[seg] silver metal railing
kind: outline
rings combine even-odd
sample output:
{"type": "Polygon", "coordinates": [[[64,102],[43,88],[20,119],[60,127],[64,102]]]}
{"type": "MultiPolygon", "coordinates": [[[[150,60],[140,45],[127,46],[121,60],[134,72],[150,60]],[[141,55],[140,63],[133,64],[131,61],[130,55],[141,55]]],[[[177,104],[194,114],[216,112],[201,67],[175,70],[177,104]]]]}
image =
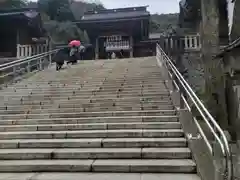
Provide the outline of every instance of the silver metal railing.
{"type": "Polygon", "coordinates": [[[18,60],[7,63],[0,65],[0,85],[11,82],[24,75],[31,72],[36,71],[40,71],[48,67],[52,64],[52,58],[54,54],[56,54],[59,50],[60,49],[57,49],[53,50],[36,55],[18,60]]]}
{"type": "MultiPolygon", "coordinates": [[[[206,124],[208,129],[209,129],[216,141],[220,147],[225,160],[225,162],[224,175],[227,180],[232,180],[233,175],[232,156],[227,138],[224,132],[203,104],[178,70],[175,66],[171,60],[162,49],[158,43],[157,46],[157,58],[159,62],[163,66],[168,69],[168,75],[172,78],[173,82],[173,84],[180,94],[180,109],[185,108],[182,106],[186,105],[186,107],[191,113],[191,108],[188,103],[186,99],[186,97],[191,101],[206,124]]],[[[201,137],[203,139],[207,146],[207,147],[213,157],[213,148],[210,141],[205,134],[199,123],[195,117],[193,119],[197,127],[201,137]]]]}

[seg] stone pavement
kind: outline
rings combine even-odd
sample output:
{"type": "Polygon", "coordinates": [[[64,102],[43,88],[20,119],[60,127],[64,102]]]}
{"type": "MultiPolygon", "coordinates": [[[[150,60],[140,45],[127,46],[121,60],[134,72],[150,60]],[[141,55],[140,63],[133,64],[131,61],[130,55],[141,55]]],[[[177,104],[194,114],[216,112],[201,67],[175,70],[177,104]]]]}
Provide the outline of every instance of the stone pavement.
{"type": "Polygon", "coordinates": [[[198,180],[196,173],[196,165],[192,158],[178,118],[177,110],[173,105],[171,95],[161,74],[155,57],[117,60],[82,61],[76,66],[57,72],[52,69],[48,69],[16,84],[1,90],[0,105],[0,179],[37,180],[49,180],[102,179],[144,179],[153,180],[157,179],[174,180],[198,180]],[[143,174],[145,173],[158,173],[156,174],[143,174]]]}

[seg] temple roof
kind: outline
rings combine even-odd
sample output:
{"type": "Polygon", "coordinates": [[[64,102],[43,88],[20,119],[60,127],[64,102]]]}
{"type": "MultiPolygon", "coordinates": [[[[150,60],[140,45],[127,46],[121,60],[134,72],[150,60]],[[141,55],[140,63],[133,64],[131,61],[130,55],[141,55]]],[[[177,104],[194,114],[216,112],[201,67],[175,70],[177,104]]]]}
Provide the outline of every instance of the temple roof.
{"type": "Polygon", "coordinates": [[[42,27],[42,23],[40,15],[37,8],[22,8],[16,9],[18,8],[14,8],[12,9],[0,9],[0,19],[1,23],[5,23],[5,25],[12,27],[24,26],[29,28],[33,31],[40,36],[40,35],[44,33],[44,29],[42,27]]]}
{"type": "Polygon", "coordinates": [[[17,16],[21,15],[25,16],[29,18],[33,18],[37,16],[40,13],[38,13],[36,8],[22,8],[18,9],[14,8],[15,9],[0,9],[0,17],[7,16],[17,16]]]}
{"type": "Polygon", "coordinates": [[[97,11],[93,11],[85,13],[81,20],[82,21],[93,21],[110,20],[126,19],[133,18],[146,17],[150,16],[150,13],[147,11],[145,6],[143,7],[136,7],[126,8],[110,9],[97,11]]]}

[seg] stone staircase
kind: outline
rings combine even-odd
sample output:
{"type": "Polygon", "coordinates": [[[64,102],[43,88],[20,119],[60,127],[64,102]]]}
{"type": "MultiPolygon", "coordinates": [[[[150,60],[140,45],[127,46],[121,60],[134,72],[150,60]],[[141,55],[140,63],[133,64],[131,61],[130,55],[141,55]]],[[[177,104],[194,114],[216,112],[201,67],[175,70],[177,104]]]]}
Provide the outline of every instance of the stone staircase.
{"type": "Polygon", "coordinates": [[[170,92],[167,88],[159,70],[155,56],[149,58],[97,61],[84,61],[70,68],[57,72],[52,69],[45,70],[25,80],[1,90],[0,113],[0,179],[47,180],[70,180],[81,179],[102,180],[113,179],[174,180],[199,180],[196,171],[196,165],[191,156],[181,125],[178,120],[178,113],[172,103],[170,92]]]}

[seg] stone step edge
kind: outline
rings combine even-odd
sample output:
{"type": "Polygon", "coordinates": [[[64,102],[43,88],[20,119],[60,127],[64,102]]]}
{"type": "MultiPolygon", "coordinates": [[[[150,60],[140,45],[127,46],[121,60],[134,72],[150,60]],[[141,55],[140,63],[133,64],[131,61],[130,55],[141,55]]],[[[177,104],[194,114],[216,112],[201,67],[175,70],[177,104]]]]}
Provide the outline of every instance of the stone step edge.
{"type": "Polygon", "coordinates": [[[145,159],[191,159],[191,152],[189,148],[185,147],[174,148],[168,147],[170,148],[40,148],[42,149],[34,148],[30,148],[26,149],[22,148],[18,149],[0,149],[0,160],[17,160],[50,159],[109,159],[129,159],[127,158],[145,159]]]}
{"type": "Polygon", "coordinates": [[[60,172],[54,173],[48,173],[43,173],[0,173],[0,179],[7,180],[59,180],[81,180],[79,179],[86,180],[104,180],[109,179],[113,180],[114,179],[118,180],[122,179],[131,180],[168,180],[201,180],[199,176],[195,174],[190,174],[176,173],[172,174],[158,173],[150,173],[152,174],[146,173],[95,173],[97,172],[91,173],[64,173],[60,172]]]}
{"type": "MultiPolygon", "coordinates": [[[[182,147],[186,147],[187,143],[187,142],[186,138],[182,137],[164,137],[160,138],[91,138],[71,139],[73,138],[65,139],[18,139],[0,140],[0,143],[1,149],[8,149],[8,148],[12,149],[27,148],[32,147],[30,148],[44,147],[44,148],[48,147],[52,147],[52,145],[56,144],[61,143],[60,147],[67,147],[62,145],[63,144],[67,145],[68,148],[79,148],[80,145],[82,149],[83,148],[100,148],[105,147],[103,148],[126,147],[124,146],[131,147],[145,147],[147,146],[143,144],[145,143],[155,143],[155,145],[153,146],[148,144],[147,147],[159,147],[157,148],[164,147],[176,147],[173,143],[181,143],[181,146],[182,147]],[[26,146],[26,144],[34,145],[38,145],[39,143],[43,145],[39,146],[26,146]],[[156,143],[161,143],[160,145],[156,146],[156,143]],[[167,143],[170,143],[171,145],[166,146],[167,143]],[[51,146],[46,145],[51,143],[51,146]],[[118,144],[118,146],[115,145],[118,144]],[[43,144],[46,143],[45,145],[43,144]]],[[[56,146],[54,147],[58,147],[60,146],[56,146]]],[[[180,146],[180,145],[177,146],[178,147],[180,146]]]]}
{"type": "Polygon", "coordinates": [[[1,128],[16,127],[45,127],[56,126],[54,127],[61,126],[75,126],[73,125],[82,126],[89,126],[94,125],[92,126],[97,126],[106,125],[104,126],[108,127],[108,125],[134,125],[132,124],[137,125],[181,125],[180,122],[176,121],[177,122],[172,121],[174,122],[132,122],[116,123],[112,122],[100,123],[85,123],[65,124],[35,124],[17,125],[14,124],[10,125],[0,125],[1,128]]]}
{"type": "MultiPolygon", "coordinates": [[[[110,114],[121,113],[156,113],[161,112],[159,113],[164,112],[178,112],[175,110],[144,110],[140,111],[101,111],[95,112],[97,111],[93,112],[87,112],[71,113],[39,113],[42,115],[61,115],[76,114],[96,114],[101,113],[99,114],[104,114],[108,113],[106,114],[112,113],[110,114]]],[[[0,115],[0,117],[3,116],[13,116],[24,115],[28,115],[27,113],[25,114],[21,114],[5,115],[0,115]]],[[[40,115],[38,114],[30,114],[33,115],[40,115]]]]}
{"type": "Polygon", "coordinates": [[[185,173],[196,173],[196,166],[195,162],[189,159],[185,159],[177,160],[179,159],[170,160],[166,159],[162,160],[142,160],[136,159],[126,160],[112,159],[110,160],[23,160],[25,161],[19,160],[8,160],[0,161],[0,172],[57,172],[61,171],[62,172],[157,172],[174,173],[178,172],[185,173]]]}

